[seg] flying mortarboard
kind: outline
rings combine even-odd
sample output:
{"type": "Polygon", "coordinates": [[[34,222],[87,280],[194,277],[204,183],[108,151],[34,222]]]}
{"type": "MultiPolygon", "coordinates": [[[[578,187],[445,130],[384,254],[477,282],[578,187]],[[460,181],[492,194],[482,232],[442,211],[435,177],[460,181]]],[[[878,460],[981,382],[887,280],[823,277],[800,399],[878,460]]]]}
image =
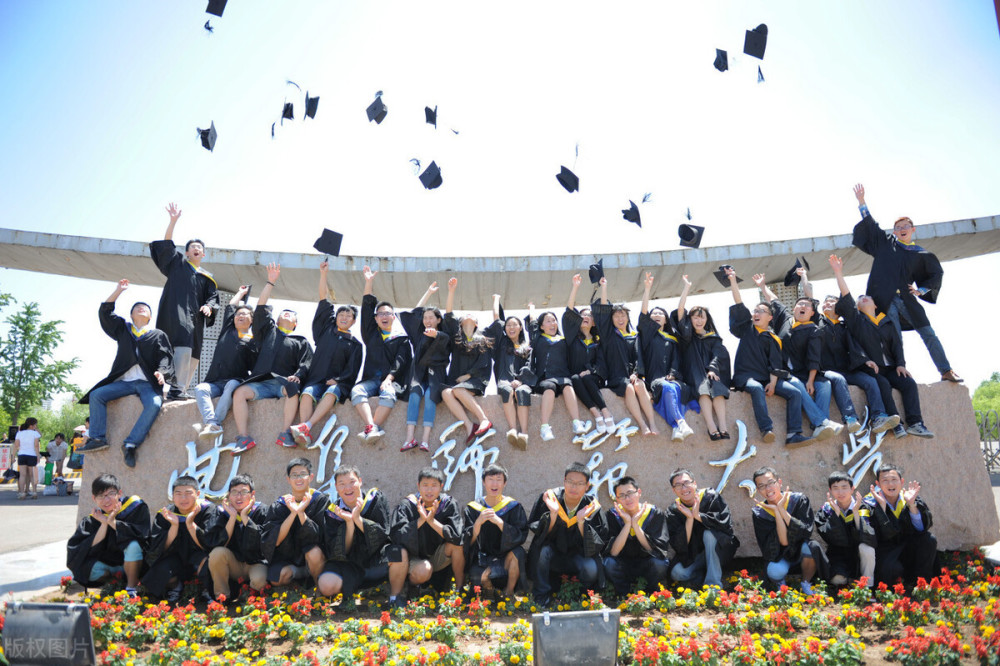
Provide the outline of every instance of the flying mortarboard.
{"type": "Polygon", "coordinates": [[[754,30],[746,30],[744,48],[744,53],[762,60],[764,56],[766,45],[768,30],[766,24],[760,24],[754,30]]]}
{"type": "Polygon", "coordinates": [[[716,69],[721,72],[725,72],[728,68],[728,60],[727,51],[720,49],[716,49],[717,54],[714,63],[716,69]]]}
{"type": "Polygon", "coordinates": [[[564,166],[561,166],[561,172],[555,176],[558,181],[567,191],[571,193],[579,190],[579,178],[570,170],[564,166]]]}
{"type": "Polygon", "coordinates": [[[285,102],[283,106],[282,117],[281,115],[282,125],[284,119],[294,120],[294,110],[293,103],[289,102],[285,102]]]}
{"type": "Polygon", "coordinates": [[[437,124],[437,111],[438,107],[436,105],[432,110],[429,106],[425,108],[425,119],[427,124],[432,124],[436,130],[437,124]]]}
{"type": "Polygon", "coordinates": [[[686,224],[681,224],[678,228],[678,233],[680,240],[680,245],[684,247],[695,248],[699,248],[704,232],[704,227],[686,224]]]}
{"type": "Polygon", "coordinates": [[[800,276],[796,273],[797,269],[804,267],[806,271],[811,270],[807,261],[804,257],[802,259],[796,258],[795,264],[786,274],[784,278],[784,284],[786,287],[800,284],[801,280],[800,276]]]}
{"type": "Polygon", "coordinates": [[[623,215],[623,219],[635,224],[641,228],[641,219],[639,210],[636,204],[631,200],[629,200],[630,204],[630,208],[622,210],[623,215]]]}
{"type": "Polygon", "coordinates": [[[305,98],[305,109],[303,117],[303,121],[306,117],[314,119],[318,109],[319,97],[310,97],[307,90],[305,98]]]}
{"type": "Polygon", "coordinates": [[[603,264],[603,258],[594,263],[589,266],[589,279],[592,284],[598,284],[601,278],[604,277],[603,264]]]}
{"type": "Polygon", "coordinates": [[[765,80],[761,70],[760,66],[758,66],[758,78],[757,82],[762,84],[765,80]]]}
{"type": "Polygon", "coordinates": [[[202,129],[198,128],[198,134],[199,134],[202,146],[210,151],[214,151],[214,146],[217,140],[217,132],[214,125],[214,121],[212,121],[209,129],[202,129]]]}
{"type": "Polygon", "coordinates": [[[367,116],[370,122],[373,121],[379,124],[383,121],[387,114],[387,108],[382,101],[381,97],[382,93],[380,91],[376,93],[376,99],[366,108],[367,116]]]}
{"type": "Polygon", "coordinates": [[[222,17],[224,11],[228,0],[209,0],[207,5],[206,12],[217,16],[222,17]]]}
{"type": "Polygon", "coordinates": [[[686,218],[690,221],[692,218],[689,206],[686,211],[686,218]]]}
{"type": "MultiPolygon", "coordinates": [[[[726,274],[726,269],[732,269],[732,265],[723,265],[719,267],[720,268],[712,273],[723,287],[729,287],[730,283],[727,275],[726,274]]],[[[738,283],[743,282],[743,280],[737,276],[736,281],[738,283]]]]}
{"type": "Polygon", "coordinates": [[[205,25],[204,23],[204,28],[207,32],[212,33],[214,32],[214,27],[210,25],[210,20],[206,20],[205,25]]]}
{"type": "Polygon", "coordinates": [[[435,189],[440,186],[443,182],[440,169],[433,160],[431,163],[422,174],[420,174],[419,179],[426,189],[435,189]]]}
{"type": "Polygon", "coordinates": [[[320,237],[314,242],[313,247],[318,251],[326,255],[339,256],[343,238],[343,234],[324,228],[320,237]]]}

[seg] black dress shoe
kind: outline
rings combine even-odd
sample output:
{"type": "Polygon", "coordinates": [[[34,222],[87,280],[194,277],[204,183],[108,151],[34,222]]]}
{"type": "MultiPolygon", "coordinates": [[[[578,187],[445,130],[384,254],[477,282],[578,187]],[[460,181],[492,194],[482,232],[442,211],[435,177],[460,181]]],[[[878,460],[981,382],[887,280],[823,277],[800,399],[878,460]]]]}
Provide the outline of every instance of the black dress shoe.
{"type": "Polygon", "coordinates": [[[124,461],[127,467],[134,468],[136,465],[136,447],[123,445],[124,461]]]}

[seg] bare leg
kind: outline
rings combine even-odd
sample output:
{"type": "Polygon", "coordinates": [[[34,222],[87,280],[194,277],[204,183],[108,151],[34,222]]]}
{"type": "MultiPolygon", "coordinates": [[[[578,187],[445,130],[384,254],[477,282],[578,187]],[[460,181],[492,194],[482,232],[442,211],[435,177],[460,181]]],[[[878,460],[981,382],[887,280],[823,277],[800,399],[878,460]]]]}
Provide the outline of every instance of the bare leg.
{"type": "Polygon", "coordinates": [[[373,418],[371,409],[367,399],[356,405],[356,408],[361,418],[362,422],[366,425],[373,425],[373,418]]]}
{"type": "Polygon", "coordinates": [[[550,389],[543,392],[541,403],[541,420],[543,424],[548,424],[554,407],[555,392],[550,389]]]}
{"type": "Polygon", "coordinates": [[[248,427],[248,416],[249,408],[248,401],[253,399],[253,390],[246,386],[241,386],[233,392],[232,411],[239,435],[244,436],[249,436],[248,427]]]}
{"type": "Polygon", "coordinates": [[[646,425],[644,420],[643,420],[635,390],[633,385],[630,384],[626,386],[624,399],[627,410],[639,428],[642,435],[647,435],[652,432],[646,425]]]}
{"type": "Polygon", "coordinates": [[[415,428],[415,424],[410,424],[408,423],[406,427],[406,434],[403,442],[409,442],[414,439],[415,428]]]}
{"type": "Polygon", "coordinates": [[[290,398],[286,397],[284,402],[283,417],[283,430],[289,428],[294,422],[299,403],[299,397],[295,396],[290,398]]]}
{"type": "Polygon", "coordinates": [[[816,566],[815,561],[812,557],[801,559],[802,580],[806,582],[810,582],[815,574],[816,572],[816,566]]]}
{"type": "Polygon", "coordinates": [[[519,432],[524,433],[528,433],[528,428],[530,412],[530,408],[527,406],[522,406],[518,405],[517,410],[518,417],[521,425],[519,432]]]}
{"type": "Polygon", "coordinates": [[[408,553],[405,549],[401,549],[401,562],[389,562],[389,574],[390,596],[396,596],[401,592],[405,584],[407,576],[409,563],[408,553]]]}
{"type": "Polygon", "coordinates": [[[126,575],[126,583],[129,588],[134,588],[138,585],[141,571],[142,561],[132,561],[130,562],[124,562],[123,565],[124,571],[126,575]]]}
{"type": "Polygon", "coordinates": [[[566,386],[563,391],[563,397],[568,411],[572,419],[579,420],[580,415],[579,410],[579,405],[574,391],[571,386],[566,386]]]}
{"type": "Polygon", "coordinates": [[[480,428],[486,426],[489,422],[480,404],[475,400],[475,396],[469,391],[463,388],[458,388],[453,390],[455,397],[457,397],[459,402],[478,420],[480,428]]]}
{"type": "Polygon", "coordinates": [[[722,431],[728,431],[726,412],[726,399],[722,396],[713,398],[713,403],[719,427],[722,431]]]}
{"type": "Polygon", "coordinates": [[[502,406],[505,418],[510,428],[518,430],[516,399],[512,396],[507,402],[502,402],[502,406]]]}
{"type": "Polygon", "coordinates": [[[711,433],[715,433],[721,429],[717,426],[713,418],[712,403],[711,398],[706,395],[699,395],[699,403],[701,410],[701,412],[705,420],[707,429],[711,433]]]}
{"type": "Polygon", "coordinates": [[[315,546],[305,553],[306,564],[314,581],[318,581],[325,563],[325,556],[323,552],[318,546],[315,546]]]}
{"type": "Polygon", "coordinates": [[[650,395],[644,383],[638,381],[635,387],[636,396],[649,425],[650,434],[658,434],[655,424],[655,410],[652,404],[650,395]]]}
{"type": "Polygon", "coordinates": [[[375,425],[381,426],[387,419],[391,411],[391,407],[381,406],[383,405],[378,405],[374,414],[373,420],[375,425]]]}
{"type": "Polygon", "coordinates": [[[455,395],[456,389],[449,388],[442,391],[442,397],[444,402],[453,415],[464,423],[468,434],[472,434],[475,429],[475,425],[469,417],[459,400],[455,395]]]}
{"type": "Polygon", "coordinates": [[[512,597],[517,583],[519,579],[520,573],[519,562],[513,552],[508,552],[504,562],[507,573],[507,583],[504,590],[504,595],[508,597],[512,597]]]}
{"type": "Polygon", "coordinates": [[[312,397],[300,394],[299,403],[299,423],[309,421],[312,414],[315,403],[312,397]]]}
{"type": "Polygon", "coordinates": [[[431,438],[432,426],[424,426],[423,431],[423,437],[421,441],[429,443],[431,438]]]}
{"type": "Polygon", "coordinates": [[[460,591],[464,585],[464,579],[465,559],[464,552],[461,546],[450,543],[446,545],[446,550],[449,554],[451,559],[451,565],[456,587],[456,591],[460,591]]]}

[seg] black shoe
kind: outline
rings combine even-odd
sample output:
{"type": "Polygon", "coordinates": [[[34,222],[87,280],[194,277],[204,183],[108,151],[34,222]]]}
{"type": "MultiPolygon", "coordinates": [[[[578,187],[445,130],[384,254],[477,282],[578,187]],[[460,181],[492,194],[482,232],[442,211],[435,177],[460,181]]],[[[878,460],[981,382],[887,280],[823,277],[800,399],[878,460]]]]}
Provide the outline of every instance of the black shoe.
{"type": "Polygon", "coordinates": [[[105,438],[91,438],[82,446],[75,449],[75,452],[80,453],[88,453],[106,449],[110,446],[105,438]]]}
{"type": "Polygon", "coordinates": [[[214,599],[209,591],[203,588],[200,593],[200,599],[206,603],[210,603],[214,601],[214,599]]]}
{"type": "Polygon", "coordinates": [[[183,589],[183,585],[178,585],[168,591],[166,597],[167,601],[171,603],[175,603],[179,601],[183,589]]]}
{"type": "Polygon", "coordinates": [[[176,388],[171,388],[168,392],[165,398],[165,402],[178,401],[189,400],[193,399],[193,396],[176,388]]]}
{"type": "Polygon", "coordinates": [[[127,467],[134,468],[136,465],[136,447],[132,445],[123,445],[124,461],[127,467]]]}

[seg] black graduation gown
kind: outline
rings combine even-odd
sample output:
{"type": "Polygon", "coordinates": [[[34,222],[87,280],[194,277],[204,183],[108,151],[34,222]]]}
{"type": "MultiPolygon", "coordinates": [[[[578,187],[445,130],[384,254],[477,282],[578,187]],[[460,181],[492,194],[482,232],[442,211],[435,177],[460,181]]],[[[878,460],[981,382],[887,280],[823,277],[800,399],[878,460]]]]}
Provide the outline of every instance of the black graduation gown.
{"type": "Polygon", "coordinates": [[[431,400],[436,403],[440,402],[444,382],[447,375],[447,368],[450,357],[451,338],[447,332],[439,329],[433,338],[426,335],[421,321],[426,308],[416,308],[411,311],[403,311],[399,313],[400,321],[410,340],[413,357],[410,386],[426,386],[431,400]]]}
{"type": "Polygon", "coordinates": [[[350,562],[362,571],[387,563],[386,548],[389,542],[389,532],[390,518],[388,504],[383,494],[376,488],[372,488],[364,494],[361,516],[364,527],[364,532],[355,527],[351,550],[346,550],[346,522],[332,511],[336,505],[345,510],[349,510],[338,497],[334,504],[329,504],[325,513],[324,550],[328,560],[350,562]]]}
{"type": "Polygon", "coordinates": [[[927,580],[940,572],[940,564],[938,560],[936,539],[930,532],[933,522],[930,510],[918,495],[915,501],[924,529],[918,532],[913,525],[909,511],[903,498],[899,497],[895,507],[888,505],[884,511],[869,493],[864,499],[864,505],[861,511],[863,519],[868,520],[875,534],[875,581],[893,585],[900,577],[910,584],[915,583],[917,578],[922,577],[927,580]]]}
{"type": "MultiPolygon", "coordinates": [[[[887,504],[886,510],[882,510],[873,496],[869,493],[864,499],[864,505],[861,509],[862,517],[869,520],[874,533],[875,546],[881,548],[903,545],[908,539],[918,533],[913,526],[905,501],[899,496],[895,509],[887,504]]],[[[916,500],[917,508],[923,523],[923,532],[929,532],[933,522],[932,515],[926,503],[918,496],[916,500]]]]}
{"type": "Polygon", "coordinates": [[[730,356],[720,336],[715,333],[708,333],[702,337],[696,334],[688,316],[678,320],[676,309],[670,316],[678,335],[681,354],[681,371],[686,384],[696,390],[707,380],[707,371],[713,371],[724,386],[729,387],[732,383],[731,363],[730,356]]]}
{"type": "Polygon", "coordinates": [[[505,322],[501,319],[497,319],[484,330],[484,335],[494,340],[493,350],[493,373],[496,382],[519,380],[522,384],[533,386],[537,380],[531,369],[531,347],[526,346],[520,352],[515,345],[505,333],[505,322]]]}
{"type": "Polygon", "coordinates": [[[344,391],[342,402],[348,397],[361,369],[362,355],[362,344],[349,332],[340,332],[337,327],[334,305],[328,299],[323,299],[318,303],[312,326],[313,338],[316,346],[303,385],[324,384],[329,380],[335,380],[344,391]]]}
{"type": "Polygon", "coordinates": [[[670,543],[675,553],[675,562],[689,567],[704,550],[703,534],[706,529],[711,531],[716,538],[716,551],[723,567],[733,558],[740,545],[740,540],[734,535],[730,511],[726,502],[714,489],[700,489],[698,495],[701,521],[694,520],[690,542],[686,535],[686,516],[678,510],[679,497],[666,508],[667,521],[670,543]]]}
{"type": "MultiPolygon", "coordinates": [[[[176,536],[170,546],[166,545],[170,524],[162,514],[157,513],[153,521],[146,558],[151,567],[142,580],[143,585],[155,596],[164,597],[170,578],[177,577],[183,581],[195,575],[200,563],[207,558],[212,549],[224,543],[226,539],[225,525],[221,520],[217,506],[204,500],[199,500],[200,509],[195,519],[197,537],[201,547],[193,541],[186,526],[187,516],[178,514],[173,504],[166,508],[178,516],[179,523],[176,536]]],[[[206,563],[199,576],[204,585],[210,579],[210,574],[206,563]]]]}
{"type": "Polygon", "coordinates": [[[169,239],[150,242],[150,254],[159,271],[167,278],[160,297],[155,327],[166,332],[172,345],[192,348],[192,358],[199,358],[205,324],[212,327],[219,305],[216,282],[209,272],[201,268],[195,268],[187,259],[184,252],[169,239]],[[213,310],[207,318],[199,310],[206,304],[213,310]]]}
{"type": "Polygon", "coordinates": [[[488,521],[484,522],[475,541],[471,540],[475,521],[488,506],[485,496],[468,503],[465,508],[463,518],[464,530],[462,542],[468,567],[486,568],[498,562],[503,569],[504,559],[509,552],[523,545],[527,537],[527,515],[522,505],[515,499],[504,496],[498,504],[492,507],[496,515],[505,522],[502,530],[493,523],[488,521]]]}
{"type": "Polygon", "coordinates": [[[596,503],[596,509],[586,521],[582,536],[577,525],[577,514],[569,518],[564,496],[564,487],[544,492],[554,492],[561,509],[561,514],[549,532],[550,511],[544,500],[544,493],[538,497],[528,518],[528,527],[534,536],[530,546],[528,558],[529,574],[533,580],[537,579],[536,567],[539,555],[543,546],[548,545],[552,546],[558,557],[567,557],[579,554],[585,557],[598,558],[603,551],[608,537],[608,530],[604,515],[596,498],[584,497],[579,506],[577,513],[585,509],[591,502],[596,503]]]}
{"type": "Polygon", "coordinates": [[[454,498],[442,492],[439,496],[439,505],[434,518],[443,525],[442,535],[438,534],[427,522],[418,528],[417,523],[420,515],[416,507],[420,500],[418,494],[411,494],[404,498],[395,509],[390,529],[390,540],[393,545],[406,549],[411,559],[429,559],[442,543],[460,544],[462,537],[462,522],[461,509],[454,498]]]}
{"type": "Polygon", "coordinates": [[[67,566],[76,581],[85,586],[97,583],[88,578],[94,564],[99,561],[112,566],[121,566],[124,561],[124,550],[131,541],[137,541],[141,547],[146,548],[150,532],[150,515],[148,506],[139,496],[132,496],[122,501],[122,506],[116,517],[116,529],[107,528],[104,539],[95,546],[93,541],[102,524],[94,516],[93,512],[83,519],[75,532],[67,543],[67,566]]]}
{"type": "Polygon", "coordinates": [[[603,383],[604,377],[607,372],[603,355],[601,352],[600,339],[595,326],[591,331],[592,338],[586,342],[580,332],[582,317],[576,308],[567,308],[564,312],[562,318],[562,327],[569,345],[568,354],[568,362],[570,371],[575,375],[585,371],[597,376],[599,383],[603,383]]]}
{"type": "Polygon", "coordinates": [[[785,369],[780,340],[769,328],[759,332],[754,325],[750,311],[743,303],[730,306],[730,334],[740,339],[734,364],[733,387],[742,390],[746,385],[748,379],[754,379],[762,384],[769,384],[771,373],[780,378],[787,378],[788,373],[785,369]]]}
{"type": "Polygon", "coordinates": [[[873,360],[878,366],[894,368],[905,365],[902,340],[898,330],[887,316],[880,314],[876,317],[878,323],[859,311],[851,294],[840,297],[835,311],[844,318],[849,332],[859,348],[867,358],[873,360]]]}
{"type": "Polygon", "coordinates": [[[841,321],[833,321],[825,315],[821,317],[817,326],[821,343],[820,368],[824,370],[831,370],[842,374],[858,370],[864,366],[867,356],[860,350],[852,339],[846,324],[841,321]]]}
{"type": "Polygon", "coordinates": [[[461,385],[479,394],[484,393],[491,376],[492,370],[492,351],[493,339],[483,335],[472,341],[466,340],[457,320],[452,313],[446,313],[444,317],[443,328],[452,338],[451,359],[447,377],[447,385],[452,386],[461,385]],[[462,382],[458,382],[458,378],[469,373],[470,378],[462,382]]]}
{"type": "MultiPolygon", "coordinates": [[[[615,557],[624,560],[639,560],[653,557],[667,560],[670,543],[667,525],[666,514],[655,506],[647,503],[643,506],[638,519],[649,544],[653,548],[652,552],[644,550],[634,533],[630,533],[621,551],[615,557]]],[[[607,526],[607,537],[604,549],[604,556],[611,556],[611,548],[622,529],[624,523],[616,507],[612,507],[605,512],[605,519],[607,526]]]]}
{"type": "Polygon", "coordinates": [[[216,344],[210,367],[204,381],[210,383],[220,382],[236,379],[241,381],[250,376],[250,372],[256,360],[257,352],[253,336],[240,338],[234,324],[235,306],[227,304],[225,310],[223,327],[216,344]]]}
{"type": "Polygon", "coordinates": [[[570,370],[568,360],[568,341],[561,335],[548,336],[542,332],[536,319],[529,316],[525,320],[532,346],[531,363],[531,372],[537,379],[536,383],[548,379],[561,380],[567,385],[572,374],[570,370]]]}
{"type": "Polygon", "coordinates": [[[602,340],[601,347],[607,372],[606,380],[609,388],[616,389],[625,385],[632,374],[645,378],[646,370],[640,349],[638,332],[633,330],[623,334],[614,327],[612,319],[612,305],[597,302],[592,304],[591,311],[602,340]]]}
{"type": "Polygon", "coordinates": [[[791,518],[787,528],[787,545],[783,546],[779,543],[774,513],[759,506],[755,506],[752,513],[755,535],[763,558],[770,563],[783,559],[794,561],[799,560],[802,543],[810,541],[815,517],[807,496],[792,491],[788,496],[785,508],[791,518]]]}
{"type": "Polygon", "coordinates": [[[943,278],[943,269],[935,255],[916,244],[907,245],[901,242],[889,231],[883,231],[869,214],[854,226],[852,243],[874,259],[865,292],[873,298],[880,312],[887,313],[894,296],[900,295],[913,321],[900,317],[904,330],[929,326],[929,321],[917,297],[910,294],[908,284],[915,282],[918,287],[929,290],[918,298],[932,304],[936,302],[943,278]]]}
{"type": "Polygon", "coordinates": [[[138,363],[151,387],[158,393],[162,391],[162,387],[157,381],[154,374],[157,370],[163,374],[165,382],[169,383],[173,377],[172,347],[164,331],[152,328],[137,339],[132,334],[132,324],[114,313],[115,302],[102,302],[99,308],[99,318],[103,331],[117,343],[117,351],[110,373],[93,387],[79,400],[79,404],[89,404],[89,396],[92,391],[116,381],[132,367],[138,363]]]}
{"type": "Polygon", "coordinates": [[[827,545],[826,553],[830,564],[831,577],[838,574],[855,579],[859,574],[859,565],[858,546],[863,543],[875,547],[875,533],[867,517],[862,517],[856,526],[854,520],[855,512],[860,514],[865,505],[853,506],[838,515],[827,502],[816,513],[815,524],[817,531],[827,545]]]}
{"type": "MultiPolygon", "coordinates": [[[[261,563],[265,561],[262,545],[263,530],[267,522],[267,506],[258,501],[254,503],[245,523],[239,515],[237,515],[232,534],[223,545],[230,550],[239,561],[250,564],[261,563]]],[[[218,507],[224,532],[229,519],[229,515],[224,508],[218,507]]]]}
{"type": "Polygon", "coordinates": [[[813,322],[797,323],[781,301],[774,300],[770,304],[773,319],[772,326],[782,341],[782,350],[787,367],[793,375],[804,383],[808,381],[810,371],[816,370],[815,382],[828,382],[827,378],[820,371],[822,348],[822,341],[817,326],[813,322]]]}
{"type": "Polygon", "coordinates": [[[275,378],[280,380],[289,397],[296,395],[301,388],[308,374],[313,354],[313,349],[305,337],[294,334],[286,334],[280,330],[271,316],[271,305],[258,305],[255,310],[252,328],[258,351],[258,355],[249,377],[244,383],[264,381],[275,378]],[[301,379],[299,384],[284,379],[292,374],[301,379]]]}
{"type": "Polygon", "coordinates": [[[361,381],[376,379],[380,382],[392,373],[397,399],[406,400],[408,395],[413,354],[408,336],[394,332],[384,335],[375,321],[375,311],[378,301],[374,295],[363,295],[361,314],[361,330],[366,352],[361,381]]]}
{"type": "Polygon", "coordinates": [[[305,510],[306,521],[294,520],[284,540],[279,545],[277,541],[281,526],[291,513],[286,503],[293,497],[289,494],[283,495],[273,502],[267,512],[267,518],[262,535],[262,551],[265,559],[271,564],[281,563],[302,566],[305,562],[305,553],[315,546],[323,547],[324,542],[325,512],[330,503],[329,496],[320,491],[311,488],[306,492],[312,496],[305,510]]]}

